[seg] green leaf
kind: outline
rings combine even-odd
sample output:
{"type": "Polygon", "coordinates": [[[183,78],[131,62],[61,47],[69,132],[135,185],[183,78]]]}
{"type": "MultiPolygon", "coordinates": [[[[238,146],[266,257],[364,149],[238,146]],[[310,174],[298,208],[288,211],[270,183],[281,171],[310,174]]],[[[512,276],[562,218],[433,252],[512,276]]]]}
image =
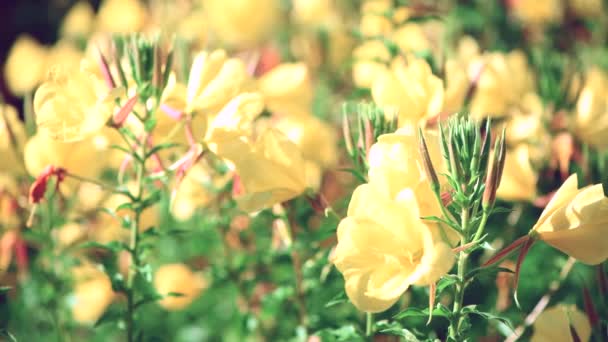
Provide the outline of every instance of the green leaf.
{"type": "Polygon", "coordinates": [[[407,329],[403,328],[398,322],[392,322],[390,323],[386,321],[378,321],[376,325],[378,332],[391,335],[403,337],[405,342],[420,342],[416,335],[407,329]]]}
{"type": "Polygon", "coordinates": [[[0,294],[7,292],[12,288],[9,286],[0,286],[0,294]]]}
{"type": "Polygon", "coordinates": [[[348,301],[348,299],[345,293],[345,292],[342,291],[332,298],[325,306],[325,308],[326,308],[340,304],[344,303],[348,301]]]}
{"type": "MultiPolygon", "coordinates": [[[[428,308],[424,309],[414,308],[416,307],[408,308],[394,316],[394,319],[400,319],[409,318],[413,317],[424,318],[428,317],[429,313],[428,308]]],[[[442,317],[449,318],[452,313],[439,303],[435,309],[434,309],[432,313],[434,317],[442,317]]]]}
{"type": "Polygon", "coordinates": [[[144,124],[144,128],[147,133],[152,132],[156,126],[157,122],[157,119],[153,117],[150,117],[144,124]]]}
{"type": "Polygon", "coordinates": [[[170,143],[164,143],[154,146],[146,155],[146,159],[147,159],[151,156],[162,150],[168,149],[179,146],[181,145],[177,143],[173,143],[169,142],[170,143]]]}
{"type": "Polygon", "coordinates": [[[125,311],[117,308],[112,308],[112,307],[104,313],[97,321],[94,325],[94,327],[98,327],[104,324],[111,323],[117,323],[121,320],[122,320],[125,315],[125,311]]]}
{"type": "Polygon", "coordinates": [[[450,287],[458,282],[458,279],[455,277],[444,277],[439,280],[439,281],[436,287],[437,296],[438,295],[440,295],[446,288],[450,287]]]}
{"type": "Polygon", "coordinates": [[[117,253],[123,250],[127,250],[129,249],[127,245],[121,242],[115,241],[110,242],[105,244],[93,241],[88,241],[79,245],[78,247],[83,249],[88,248],[92,248],[103,249],[113,253],[117,253]]]}
{"type": "Polygon", "coordinates": [[[467,306],[462,309],[462,313],[467,314],[474,314],[480,316],[485,319],[488,320],[495,320],[507,326],[513,331],[514,329],[511,323],[507,318],[501,317],[491,313],[477,310],[477,309],[476,305],[471,305],[467,306]]]}
{"type": "Polygon", "coordinates": [[[140,210],[143,210],[157,203],[161,200],[162,193],[161,189],[156,189],[146,198],[142,201],[139,207],[140,210]]]}

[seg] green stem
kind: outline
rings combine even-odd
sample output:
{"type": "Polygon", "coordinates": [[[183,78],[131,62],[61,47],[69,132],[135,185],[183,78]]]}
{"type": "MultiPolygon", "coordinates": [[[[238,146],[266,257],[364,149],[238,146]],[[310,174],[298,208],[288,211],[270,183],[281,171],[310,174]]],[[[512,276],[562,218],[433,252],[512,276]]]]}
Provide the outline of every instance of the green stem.
{"type": "Polygon", "coordinates": [[[475,235],[472,241],[477,242],[482,236],[484,232],[487,222],[489,215],[490,210],[485,208],[484,208],[482,213],[482,217],[479,225],[475,235]]]}
{"type": "MultiPolygon", "coordinates": [[[[450,322],[449,330],[449,336],[456,341],[460,340],[461,333],[460,329],[464,320],[464,316],[462,316],[461,312],[463,305],[465,286],[465,277],[467,262],[469,255],[466,251],[461,251],[459,255],[457,267],[457,275],[458,281],[456,285],[456,290],[452,312],[454,316],[450,322]]],[[[467,208],[462,209],[461,220],[461,226],[463,233],[461,240],[461,245],[464,245],[468,243],[467,236],[468,236],[469,216],[469,212],[467,208]]]]}
{"type": "Polygon", "coordinates": [[[366,337],[372,337],[373,331],[373,313],[369,312],[367,312],[366,315],[366,329],[365,331],[366,337]]]}

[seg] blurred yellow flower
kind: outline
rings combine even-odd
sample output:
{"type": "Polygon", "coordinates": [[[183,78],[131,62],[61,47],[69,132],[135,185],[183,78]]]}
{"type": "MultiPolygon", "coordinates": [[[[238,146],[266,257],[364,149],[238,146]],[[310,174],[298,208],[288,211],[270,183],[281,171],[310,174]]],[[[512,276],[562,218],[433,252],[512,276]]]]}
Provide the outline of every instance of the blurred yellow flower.
{"type": "Polygon", "coordinates": [[[311,110],[313,95],[313,89],[308,69],[304,63],[286,63],[278,66],[262,76],[258,81],[258,86],[260,91],[264,96],[266,105],[270,111],[279,114],[291,115],[306,114],[311,110]]]}
{"type": "Polygon", "coordinates": [[[207,14],[209,25],[213,33],[223,42],[242,48],[250,47],[267,39],[280,24],[282,14],[280,0],[260,0],[256,1],[242,0],[203,0],[203,7],[207,14]]]}
{"type": "Polygon", "coordinates": [[[79,68],[82,60],[84,56],[82,52],[72,42],[65,40],[60,40],[53,46],[49,50],[47,60],[47,65],[51,68],[56,67],[60,67],[73,70],[79,68]]]}
{"type": "Polygon", "coordinates": [[[391,63],[391,69],[380,73],[374,80],[371,89],[374,102],[381,106],[392,106],[397,108],[399,112],[399,127],[422,124],[429,118],[439,114],[442,110],[444,99],[444,92],[443,81],[432,73],[431,68],[425,60],[409,55],[407,60],[403,57],[398,57],[391,63]]]}
{"type": "Polygon", "coordinates": [[[304,192],[307,186],[304,158],[297,146],[281,133],[274,129],[266,129],[253,143],[245,139],[228,144],[218,145],[218,155],[227,159],[233,163],[242,185],[242,192],[235,197],[241,209],[248,212],[254,212],[293,198],[304,192]]]}
{"type": "Polygon", "coordinates": [[[517,0],[511,2],[513,14],[526,24],[535,25],[544,25],[561,21],[563,16],[564,8],[563,0],[547,0],[543,1],[531,0],[517,0]]]}
{"type": "Polygon", "coordinates": [[[533,326],[533,334],[530,340],[532,342],[576,342],[572,337],[571,329],[575,330],[580,342],[589,342],[592,331],[589,321],[585,314],[577,309],[575,305],[569,306],[570,305],[559,304],[543,311],[537,318],[533,326]]]}
{"type": "Polygon", "coordinates": [[[555,194],[541,215],[530,233],[553,247],[586,264],[598,264],[608,259],[608,199],[604,195],[602,184],[597,184],[579,189],[576,174],[570,176],[555,194]]]}
{"type": "Polygon", "coordinates": [[[499,188],[497,190],[497,197],[509,201],[531,201],[537,196],[536,187],[538,179],[538,174],[532,167],[530,160],[529,146],[525,144],[520,144],[506,152],[505,163],[499,188]]]}
{"type": "Polygon", "coordinates": [[[602,0],[567,0],[568,6],[577,16],[585,18],[594,18],[600,16],[604,13],[604,9],[602,0]]]}
{"type": "Polygon", "coordinates": [[[73,142],[90,137],[98,133],[113,115],[115,106],[114,100],[120,92],[116,89],[110,91],[105,83],[94,74],[85,69],[77,71],[61,68],[53,68],[49,74],[47,80],[37,89],[34,99],[34,107],[38,129],[50,137],[66,142],[73,142]]]}
{"type": "Polygon", "coordinates": [[[356,86],[362,88],[370,88],[378,75],[388,69],[387,66],[391,58],[390,52],[383,42],[376,40],[371,40],[363,43],[354,49],[353,53],[354,61],[352,72],[353,81],[356,86]]]}
{"type": "Polygon", "coordinates": [[[79,1],[74,5],[72,6],[64,18],[60,28],[61,35],[73,38],[87,38],[93,29],[95,17],[94,9],[88,1],[79,1]]]}
{"type": "Polygon", "coordinates": [[[429,39],[426,37],[421,24],[415,23],[406,23],[398,28],[392,33],[391,38],[397,45],[403,53],[404,52],[423,51],[431,49],[431,45],[429,39]]]}
{"type": "Polygon", "coordinates": [[[0,172],[14,173],[23,171],[21,159],[21,154],[26,142],[26,132],[23,124],[19,119],[18,114],[15,108],[9,105],[0,104],[0,157],[2,161],[0,164],[0,172]]]}
{"type": "Polygon", "coordinates": [[[361,8],[361,13],[362,15],[359,30],[364,37],[388,36],[393,29],[393,25],[389,14],[392,9],[392,5],[390,1],[382,0],[369,0],[362,3],[361,8]]]}
{"type": "Polygon", "coordinates": [[[99,31],[110,33],[132,33],[141,31],[144,27],[148,15],[145,5],[139,0],[104,0],[101,5],[97,17],[97,27],[99,31]]]}
{"type": "Polygon", "coordinates": [[[363,184],[358,187],[353,194],[348,210],[348,217],[342,220],[337,228],[338,243],[331,259],[345,279],[345,287],[348,297],[359,310],[367,312],[381,312],[391,307],[411,285],[423,286],[433,284],[450,270],[454,262],[454,255],[449,245],[435,238],[431,228],[433,224],[422,221],[414,193],[409,189],[404,189],[393,200],[370,184],[363,184]]]}
{"type": "Polygon", "coordinates": [[[72,315],[75,320],[80,323],[93,324],[99,319],[113,300],[115,296],[110,279],[104,272],[91,265],[86,265],[73,270],[73,274],[76,282],[73,293],[72,310],[72,315]]]}
{"type": "Polygon", "coordinates": [[[334,1],[330,0],[294,0],[292,3],[292,10],[291,15],[295,22],[301,25],[310,26],[320,26],[331,21],[335,15],[335,10],[334,1]]]}
{"type": "Polygon", "coordinates": [[[596,68],[587,71],[586,80],[580,93],[576,106],[576,111],[574,119],[574,131],[577,138],[597,149],[602,149],[608,146],[608,142],[605,135],[608,134],[608,99],[605,94],[608,94],[608,75],[596,68]]]}
{"type": "MultiPolygon", "coordinates": [[[[50,138],[43,134],[38,133],[30,138],[26,144],[24,150],[24,159],[27,170],[31,176],[36,177],[49,165],[66,169],[69,172],[83,177],[96,179],[99,175],[106,163],[106,154],[98,149],[92,139],[88,139],[76,142],[66,143],[50,138]]],[[[77,182],[72,179],[66,179],[61,185],[62,190],[69,191],[75,189],[77,182]]]]}
{"type": "Polygon", "coordinates": [[[5,78],[8,88],[13,94],[22,96],[26,93],[34,90],[44,76],[47,66],[46,61],[48,54],[48,50],[31,37],[27,35],[20,35],[14,43],[9,52],[4,69],[5,78]]]}
{"type": "Polygon", "coordinates": [[[179,310],[183,309],[189,305],[198,297],[200,293],[207,285],[205,280],[201,276],[196,274],[187,266],[183,264],[167,264],[162,266],[156,271],[153,282],[157,292],[161,295],[167,296],[158,302],[160,306],[168,310],[179,310]]]}

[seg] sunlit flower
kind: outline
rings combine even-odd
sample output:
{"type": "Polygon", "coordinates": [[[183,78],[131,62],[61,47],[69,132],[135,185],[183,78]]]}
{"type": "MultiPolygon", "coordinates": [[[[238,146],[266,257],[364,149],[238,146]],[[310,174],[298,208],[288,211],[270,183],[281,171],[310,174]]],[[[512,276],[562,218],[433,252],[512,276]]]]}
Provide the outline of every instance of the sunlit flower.
{"type": "Polygon", "coordinates": [[[608,134],[608,100],[605,95],[608,94],[608,78],[605,73],[597,69],[591,69],[587,74],[586,80],[580,93],[576,106],[576,111],[574,119],[574,128],[576,136],[582,141],[596,148],[601,149],[608,146],[608,142],[605,135],[608,134]]]}
{"type": "Polygon", "coordinates": [[[391,69],[380,73],[374,80],[371,89],[374,102],[382,106],[392,106],[398,108],[399,114],[399,126],[423,124],[430,117],[440,114],[443,106],[444,94],[443,81],[433,74],[430,67],[426,61],[410,55],[407,59],[400,57],[396,58],[391,65],[391,69]]]}
{"type": "Polygon", "coordinates": [[[305,159],[310,160],[325,168],[330,167],[336,164],[338,153],[337,148],[338,144],[335,130],[327,123],[315,117],[311,114],[293,117],[288,116],[280,118],[276,121],[275,126],[278,130],[282,132],[299,147],[305,159]]]}
{"type": "Polygon", "coordinates": [[[562,19],[564,9],[563,0],[548,0],[544,1],[528,0],[517,0],[510,2],[513,14],[526,24],[535,25],[543,25],[558,22],[562,19]]]}
{"type": "Polygon", "coordinates": [[[506,152],[505,166],[504,167],[499,187],[497,191],[497,197],[509,201],[532,201],[536,196],[536,186],[538,179],[538,172],[534,170],[531,164],[528,145],[521,144],[513,149],[506,152]]]}
{"type": "Polygon", "coordinates": [[[352,72],[353,81],[356,86],[363,88],[370,88],[372,85],[376,77],[387,69],[387,65],[391,57],[389,50],[383,42],[375,40],[365,42],[354,49],[353,54],[354,62],[352,72]]]}
{"type": "Polygon", "coordinates": [[[264,96],[266,104],[269,110],[275,113],[289,115],[305,114],[309,112],[311,108],[313,95],[313,90],[308,69],[304,63],[291,63],[289,64],[281,64],[262,76],[257,83],[260,91],[264,96]]]}
{"type": "Polygon", "coordinates": [[[218,145],[218,154],[233,163],[242,185],[242,192],[235,197],[241,209],[248,212],[253,212],[293,198],[304,192],[307,186],[304,160],[298,147],[280,132],[274,129],[267,129],[253,142],[245,141],[224,145],[218,145]]]}
{"type": "Polygon", "coordinates": [[[430,50],[431,47],[430,42],[426,36],[421,25],[417,23],[406,23],[398,28],[392,33],[391,38],[395,42],[402,52],[425,51],[430,50]]]}
{"type": "Polygon", "coordinates": [[[543,311],[537,318],[533,326],[533,333],[530,340],[532,342],[574,342],[575,340],[572,336],[572,330],[574,330],[579,339],[578,341],[585,342],[589,341],[592,333],[591,326],[588,319],[583,312],[579,311],[574,305],[570,306],[561,304],[554,306],[543,311]]]}
{"type": "Polygon", "coordinates": [[[189,305],[198,297],[200,293],[207,285],[205,281],[201,276],[196,274],[187,266],[183,264],[167,264],[160,267],[156,272],[154,278],[154,286],[157,292],[165,297],[157,303],[167,310],[179,310],[183,309],[189,305]]]}
{"type": "Polygon", "coordinates": [[[586,264],[598,264],[608,259],[608,200],[604,195],[603,189],[601,184],[592,185],[579,189],[576,175],[571,175],[555,194],[541,215],[533,229],[532,234],[548,244],[586,264]]]}
{"type": "Polygon", "coordinates": [[[94,9],[88,1],[78,1],[75,5],[71,7],[69,11],[64,18],[61,26],[60,31],[63,36],[78,38],[83,38],[88,37],[92,30],[93,29],[95,16],[94,9]]]}
{"type": "Polygon", "coordinates": [[[348,217],[342,220],[337,228],[338,242],[332,260],[345,279],[345,287],[348,297],[359,310],[370,312],[381,312],[391,307],[411,285],[423,286],[432,284],[449,271],[454,263],[454,255],[449,245],[434,237],[430,223],[422,221],[414,193],[409,189],[404,189],[393,200],[370,184],[365,184],[358,187],[353,194],[348,211],[348,217]]]}
{"type": "Polygon", "coordinates": [[[362,35],[366,37],[387,36],[392,31],[393,27],[390,16],[388,14],[392,7],[391,1],[379,0],[369,0],[362,3],[361,8],[361,13],[362,15],[359,29],[362,35]]]}
{"type": "Polygon", "coordinates": [[[9,52],[4,69],[5,79],[10,90],[13,94],[22,95],[33,90],[41,81],[45,74],[47,65],[46,61],[48,54],[48,50],[31,37],[27,35],[20,35],[14,43],[9,52]]]}
{"type": "MultiPolygon", "coordinates": [[[[24,159],[27,170],[31,176],[36,177],[49,165],[66,169],[69,172],[83,177],[95,179],[99,174],[105,165],[106,159],[105,154],[97,147],[92,139],[88,139],[76,142],[66,143],[52,139],[45,135],[38,133],[30,138],[26,144],[24,150],[24,159]]],[[[73,190],[78,183],[71,179],[66,179],[61,185],[63,190],[73,190]]]]}
{"type": "Polygon", "coordinates": [[[132,33],[137,32],[143,29],[147,15],[148,15],[144,4],[139,0],[104,0],[100,7],[97,18],[97,26],[100,31],[114,33],[132,33]]]}
{"type": "Polygon", "coordinates": [[[203,5],[206,12],[210,27],[220,40],[226,43],[240,47],[250,47],[265,40],[280,23],[281,15],[280,1],[276,0],[262,0],[258,1],[238,0],[204,0],[203,5]]]}
{"type": "Polygon", "coordinates": [[[75,71],[62,68],[53,68],[49,74],[47,80],[37,89],[34,100],[34,107],[38,129],[43,133],[53,138],[66,142],[78,141],[95,135],[104,127],[114,112],[115,105],[114,100],[118,94],[118,90],[110,91],[105,83],[94,74],[85,69],[75,71]]]}
{"type": "Polygon", "coordinates": [[[110,279],[104,272],[91,265],[86,265],[73,270],[76,284],[75,284],[72,302],[72,316],[77,322],[91,324],[95,323],[102,315],[113,300],[115,296],[110,279]]]}

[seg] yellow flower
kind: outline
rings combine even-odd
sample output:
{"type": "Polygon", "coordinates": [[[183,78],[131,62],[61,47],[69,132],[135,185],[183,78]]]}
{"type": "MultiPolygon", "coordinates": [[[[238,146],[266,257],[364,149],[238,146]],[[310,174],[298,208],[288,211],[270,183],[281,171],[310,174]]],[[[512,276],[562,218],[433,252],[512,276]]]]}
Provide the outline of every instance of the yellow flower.
{"type": "Polygon", "coordinates": [[[409,56],[406,61],[403,57],[396,58],[391,65],[391,69],[380,73],[373,82],[371,90],[374,101],[381,106],[393,106],[399,109],[399,127],[412,124],[417,125],[425,122],[427,118],[440,114],[443,106],[444,96],[443,81],[433,74],[430,67],[425,60],[409,56]]]}
{"type": "Polygon", "coordinates": [[[389,35],[393,28],[393,25],[390,18],[387,14],[392,8],[390,1],[380,0],[370,0],[365,2],[361,6],[361,12],[362,14],[360,26],[360,31],[362,35],[366,37],[383,36],[389,35]]]}
{"type": "Polygon", "coordinates": [[[358,187],[353,194],[348,210],[348,217],[342,220],[337,228],[338,242],[332,260],[345,279],[345,287],[348,297],[359,310],[369,312],[381,312],[391,307],[411,285],[423,286],[433,284],[450,270],[454,262],[454,255],[449,245],[435,238],[432,229],[433,224],[422,221],[415,196],[410,189],[403,189],[394,201],[370,184],[363,184],[358,187]]]}
{"type": "Polygon", "coordinates": [[[600,149],[608,147],[608,143],[605,138],[608,131],[608,100],[605,95],[608,94],[608,78],[605,73],[597,69],[591,69],[587,74],[585,83],[579,95],[576,107],[576,112],[574,120],[574,130],[577,137],[585,143],[590,145],[595,148],[600,149]]]}
{"type": "MultiPolygon", "coordinates": [[[[49,165],[65,168],[69,172],[83,177],[96,179],[105,165],[106,159],[105,153],[99,150],[92,139],[88,139],[78,142],[66,143],[52,139],[45,135],[38,133],[30,138],[26,144],[24,150],[24,159],[27,170],[31,176],[36,177],[49,165]]],[[[74,189],[78,183],[72,179],[66,179],[61,185],[63,190],[69,191],[74,189]]]]}
{"type": "Polygon", "coordinates": [[[302,25],[311,26],[319,26],[332,20],[335,14],[334,2],[330,0],[294,0],[292,6],[292,12],[291,14],[295,22],[302,25]]]}
{"type": "Polygon", "coordinates": [[[63,36],[78,38],[83,38],[88,37],[92,30],[95,17],[94,9],[88,1],[78,1],[69,11],[62,21],[60,31],[63,36]]]}
{"type": "Polygon", "coordinates": [[[192,272],[189,267],[183,264],[167,264],[160,267],[156,272],[154,278],[154,286],[159,294],[166,296],[157,303],[167,310],[179,310],[183,309],[192,303],[199,295],[202,290],[207,286],[205,280],[200,276],[192,272]],[[181,295],[179,296],[172,296],[171,293],[181,295]]]}
{"type": "Polygon", "coordinates": [[[144,4],[138,0],[104,0],[100,7],[97,18],[97,25],[99,30],[103,32],[116,33],[130,33],[137,32],[143,29],[148,15],[144,4]]]}
{"type": "Polygon", "coordinates": [[[426,36],[421,25],[417,23],[406,23],[395,30],[392,34],[391,38],[395,42],[402,52],[423,51],[430,50],[431,46],[430,42],[426,36]]]}
{"type": "Polygon", "coordinates": [[[513,149],[506,152],[505,166],[503,171],[500,185],[497,191],[497,196],[502,199],[509,201],[532,201],[536,195],[536,186],[538,179],[538,173],[532,167],[530,162],[529,147],[525,144],[520,144],[513,149]]]}
{"type": "Polygon", "coordinates": [[[354,62],[352,72],[353,81],[356,86],[362,88],[370,88],[372,85],[376,77],[387,69],[386,65],[390,60],[391,56],[389,51],[383,42],[376,40],[370,40],[372,41],[367,41],[355,48],[353,52],[354,62]]]}
{"type": "Polygon", "coordinates": [[[533,342],[574,342],[570,328],[574,329],[581,342],[586,342],[590,340],[591,334],[591,326],[585,314],[581,312],[573,305],[572,306],[560,304],[544,310],[537,318],[533,326],[534,331],[530,341],[533,342]]]}
{"type": "Polygon", "coordinates": [[[571,175],[555,194],[541,215],[531,233],[553,247],[586,264],[598,264],[608,259],[608,200],[605,196],[601,184],[593,185],[578,189],[576,175],[571,175]]]}
{"type": "Polygon", "coordinates": [[[512,10],[515,16],[519,18],[524,23],[532,25],[543,25],[561,21],[564,9],[563,0],[547,0],[543,1],[529,0],[519,0],[515,1],[512,1],[512,10]]]}
{"type": "Polygon", "coordinates": [[[216,50],[212,52],[203,51],[196,55],[193,62],[187,87],[186,105],[186,112],[189,113],[200,111],[204,113],[216,113],[231,99],[243,90],[250,80],[245,65],[241,60],[234,58],[228,58],[224,50],[216,50]]]}
{"type": "Polygon", "coordinates": [[[231,143],[243,136],[249,136],[252,132],[252,124],[254,119],[263,111],[264,105],[262,95],[258,93],[241,93],[235,97],[223,107],[220,112],[212,117],[207,128],[204,136],[204,140],[213,152],[217,152],[219,148],[228,149],[226,145],[231,143]]]}
{"type": "MultiPolygon", "coordinates": [[[[73,43],[66,40],[59,40],[54,46],[49,49],[47,60],[47,65],[50,67],[60,67],[73,70],[79,68],[81,64],[83,58],[83,54],[73,43]]],[[[97,68],[97,65],[93,66],[97,68]]]]}
{"type": "Polygon", "coordinates": [[[602,15],[604,12],[603,4],[602,0],[568,0],[568,6],[577,16],[585,18],[595,18],[602,15]]]}
{"type": "Polygon", "coordinates": [[[73,317],[77,322],[91,324],[96,322],[101,316],[114,299],[115,295],[112,289],[112,285],[110,279],[105,273],[91,265],[85,265],[72,271],[76,279],[76,284],[74,288],[72,307],[72,313],[73,317]]]}
{"type": "Polygon", "coordinates": [[[27,35],[20,35],[10,49],[4,69],[6,83],[9,89],[12,93],[20,96],[33,90],[39,84],[45,73],[47,65],[46,60],[48,53],[47,49],[36,41],[31,37],[27,35]]]}
{"type": "Polygon", "coordinates": [[[10,173],[22,171],[20,154],[25,145],[26,137],[26,133],[23,124],[19,119],[16,109],[9,105],[4,105],[0,104],[0,157],[2,161],[0,164],[0,172],[5,172],[10,173]]]}
{"type": "MultiPolygon", "coordinates": [[[[381,189],[394,199],[405,188],[412,189],[416,197],[422,216],[440,215],[439,205],[432,191],[430,182],[424,170],[423,160],[418,148],[418,140],[414,131],[401,129],[395,133],[381,135],[376,143],[372,145],[368,157],[369,167],[368,176],[370,184],[377,188],[381,189]]],[[[439,175],[448,172],[441,154],[438,135],[433,132],[425,132],[425,138],[430,156],[437,174],[439,175]]],[[[439,182],[445,182],[443,176],[439,182]]]]}
{"type": "Polygon", "coordinates": [[[307,187],[304,160],[297,146],[281,133],[274,129],[266,129],[253,143],[245,139],[239,140],[230,144],[219,144],[217,154],[229,160],[233,163],[242,184],[244,194],[237,196],[236,199],[241,209],[248,212],[254,212],[291,199],[303,193],[307,187]]]}
{"type": "Polygon", "coordinates": [[[209,25],[213,31],[221,41],[243,48],[250,47],[267,39],[280,24],[281,16],[280,2],[277,0],[260,0],[256,1],[242,0],[203,0],[203,5],[208,17],[209,25]]]}
{"type": "Polygon", "coordinates": [[[307,66],[303,63],[286,63],[278,66],[262,76],[257,83],[260,91],[264,96],[268,109],[275,113],[290,115],[302,114],[306,114],[311,108],[313,96],[313,90],[307,66]]]}
{"type": "Polygon", "coordinates": [[[525,142],[538,142],[542,136],[547,133],[544,128],[544,124],[543,119],[544,109],[541,98],[535,93],[526,93],[520,101],[519,106],[511,109],[511,113],[506,125],[506,137],[507,143],[513,145],[525,142]]]}
{"type": "Polygon", "coordinates": [[[306,115],[294,117],[290,116],[282,117],[276,122],[275,127],[289,138],[293,142],[298,146],[304,158],[314,162],[324,168],[330,167],[336,164],[338,155],[337,146],[338,143],[336,133],[332,126],[310,114],[306,115]]]}
{"type": "Polygon", "coordinates": [[[115,106],[114,100],[119,90],[110,91],[104,81],[85,69],[77,71],[60,68],[54,68],[49,74],[47,79],[37,90],[34,99],[34,107],[37,125],[41,132],[53,138],[66,142],[72,142],[84,139],[99,133],[113,114],[115,106]]]}

